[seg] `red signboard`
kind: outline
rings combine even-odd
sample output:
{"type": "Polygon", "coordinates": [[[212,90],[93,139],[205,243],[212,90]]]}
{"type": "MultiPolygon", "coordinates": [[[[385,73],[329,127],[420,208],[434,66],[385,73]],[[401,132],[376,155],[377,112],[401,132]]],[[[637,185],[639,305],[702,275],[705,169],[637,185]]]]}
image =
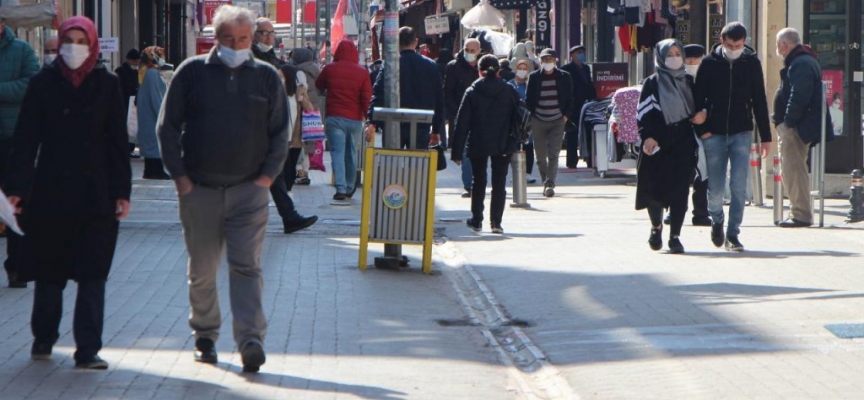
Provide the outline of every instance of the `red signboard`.
{"type": "Polygon", "coordinates": [[[844,98],[843,97],[843,86],[844,78],[842,70],[822,70],[822,80],[826,85],[826,99],[829,109],[829,114],[831,118],[835,133],[838,136],[844,134],[843,129],[844,98]]]}
{"type": "Polygon", "coordinates": [[[591,67],[593,75],[593,79],[598,99],[603,99],[609,97],[618,89],[629,86],[629,82],[628,75],[629,71],[627,63],[592,63],[591,67]]]}
{"type": "Polygon", "coordinates": [[[313,24],[317,21],[316,8],[316,0],[306,0],[303,12],[304,16],[303,21],[308,24],[313,24]]]}
{"type": "Polygon", "coordinates": [[[209,53],[215,43],[215,38],[196,38],[196,54],[200,55],[209,53]]]}
{"type": "Polygon", "coordinates": [[[217,9],[223,5],[230,5],[232,4],[231,0],[204,0],[204,15],[205,19],[204,24],[207,25],[211,25],[212,23],[213,17],[217,9]]]}
{"type": "Polygon", "coordinates": [[[294,0],[277,0],[276,8],[277,8],[276,22],[281,23],[292,23],[292,7],[294,0]]]}

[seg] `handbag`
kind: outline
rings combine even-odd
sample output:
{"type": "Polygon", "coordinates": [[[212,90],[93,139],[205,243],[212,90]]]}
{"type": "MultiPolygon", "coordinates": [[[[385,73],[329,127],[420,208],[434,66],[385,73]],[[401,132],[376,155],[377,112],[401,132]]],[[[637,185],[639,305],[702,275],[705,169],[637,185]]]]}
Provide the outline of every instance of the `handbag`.
{"type": "Polygon", "coordinates": [[[510,136],[518,142],[523,142],[528,139],[531,129],[530,123],[531,121],[531,113],[527,108],[527,106],[524,100],[520,100],[515,104],[515,108],[513,116],[513,124],[510,136]]]}
{"type": "Polygon", "coordinates": [[[437,171],[443,170],[447,168],[447,162],[445,154],[445,150],[443,146],[439,143],[430,147],[430,150],[436,150],[438,154],[437,161],[437,171]]]}
{"type": "Polygon", "coordinates": [[[301,137],[302,141],[319,141],[325,139],[324,125],[319,111],[315,110],[302,112],[301,121],[302,125],[301,132],[301,137]]]}

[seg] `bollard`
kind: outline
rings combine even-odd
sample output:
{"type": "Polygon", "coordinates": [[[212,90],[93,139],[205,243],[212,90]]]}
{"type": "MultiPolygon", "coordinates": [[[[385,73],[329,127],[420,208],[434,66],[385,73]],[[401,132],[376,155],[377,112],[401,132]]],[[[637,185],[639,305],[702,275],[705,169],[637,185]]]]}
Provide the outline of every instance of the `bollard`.
{"type": "Polygon", "coordinates": [[[757,206],[764,206],[764,197],[762,192],[761,171],[761,158],[759,151],[758,144],[751,144],[750,162],[751,189],[753,196],[753,204],[757,206]]]}
{"type": "Polygon", "coordinates": [[[512,207],[525,208],[530,208],[530,205],[527,201],[527,196],[526,155],[525,151],[520,149],[511,156],[511,168],[513,172],[513,201],[510,206],[512,207]]]}
{"type": "Polygon", "coordinates": [[[851,174],[851,193],[850,198],[851,208],[848,214],[848,217],[845,222],[852,223],[864,221],[864,180],[864,171],[856,169],[851,174]]]}
{"type": "Polygon", "coordinates": [[[782,177],[780,173],[780,159],[779,155],[775,155],[773,159],[774,172],[773,170],[774,178],[773,209],[774,213],[774,223],[776,225],[783,220],[783,198],[782,177]]]}

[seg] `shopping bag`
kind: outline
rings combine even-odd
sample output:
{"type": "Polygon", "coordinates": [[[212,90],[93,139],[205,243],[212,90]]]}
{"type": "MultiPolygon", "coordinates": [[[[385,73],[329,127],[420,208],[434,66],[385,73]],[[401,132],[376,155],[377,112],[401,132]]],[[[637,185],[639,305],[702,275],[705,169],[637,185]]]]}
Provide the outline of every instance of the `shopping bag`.
{"type": "Polygon", "coordinates": [[[303,141],[319,141],[325,139],[324,125],[319,111],[315,110],[303,111],[302,116],[302,124],[301,137],[303,141]]]}
{"type": "Polygon", "coordinates": [[[435,150],[437,153],[437,172],[446,169],[447,165],[446,155],[445,154],[445,150],[441,143],[436,144],[430,147],[431,150],[435,150]]]}
{"type": "Polygon", "coordinates": [[[326,170],[323,159],[324,147],[323,141],[319,140],[315,142],[315,150],[313,154],[309,158],[309,170],[318,170],[326,173],[326,170]]]}
{"type": "Polygon", "coordinates": [[[137,113],[137,109],[135,101],[136,97],[131,95],[127,112],[127,130],[129,138],[129,143],[137,143],[137,134],[138,128],[137,113]]]}

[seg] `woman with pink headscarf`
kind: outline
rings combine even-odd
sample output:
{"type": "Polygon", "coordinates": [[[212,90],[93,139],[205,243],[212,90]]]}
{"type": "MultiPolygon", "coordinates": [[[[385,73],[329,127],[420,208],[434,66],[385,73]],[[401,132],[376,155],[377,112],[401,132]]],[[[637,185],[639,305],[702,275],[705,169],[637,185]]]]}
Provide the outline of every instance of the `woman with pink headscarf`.
{"type": "Polygon", "coordinates": [[[78,287],[73,326],[76,349],[74,356],[76,368],[107,369],[108,364],[97,355],[102,346],[105,294],[105,287],[115,250],[120,220],[127,216],[130,208],[131,172],[128,155],[126,116],[118,78],[98,62],[99,47],[97,32],[91,20],[81,16],[68,19],[62,23],[58,34],[61,44],[57,61],[31,78],[22,106],[18,124],[15,131],[6,181],[3,188],[19,216],[19,221],[24,232],[20,274],[21,280],[36,281],[31,326],[34,337],[30,356],[36,360],[48,360],[59,335],[59,326],[63,311],[63,290],[69,280],[76,280],[78,287]]]}

